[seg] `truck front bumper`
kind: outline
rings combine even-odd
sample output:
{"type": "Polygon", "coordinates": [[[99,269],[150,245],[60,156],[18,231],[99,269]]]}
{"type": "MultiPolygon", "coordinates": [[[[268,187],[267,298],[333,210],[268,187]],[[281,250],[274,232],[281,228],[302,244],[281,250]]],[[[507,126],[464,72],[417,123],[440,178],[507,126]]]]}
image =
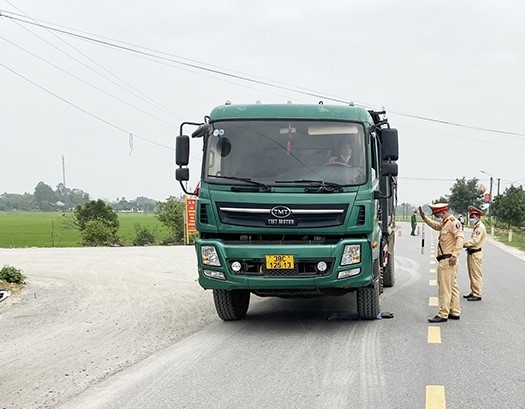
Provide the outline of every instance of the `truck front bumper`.
{"type": "Polygon", "coordinates": [[[369,286],[374,280],[373,260],[378,259],[379,251],[373,251],[370,242],[365,239],[342,240],[335,244],[231,244],[216,240],[207,240],[199,239],[196,244],[199,276],[199,284],[206,289],[246,289],[250,290],[267,289],[349,289],[369,286]],[[266,260],[268,255],[275,256],[292,256],[294,261],[294,269],[269,269],[266,260]],[[351,264],[341,265],[345,246],[358,245],[360,249],[360,258],[351,264]],[[216,256],[211,265],[209,258],[201,256],[203,246],[208,251],[212,246],[216,256]],[[316,267],[323,261],[327,267],[325,271],[316,267]]]}

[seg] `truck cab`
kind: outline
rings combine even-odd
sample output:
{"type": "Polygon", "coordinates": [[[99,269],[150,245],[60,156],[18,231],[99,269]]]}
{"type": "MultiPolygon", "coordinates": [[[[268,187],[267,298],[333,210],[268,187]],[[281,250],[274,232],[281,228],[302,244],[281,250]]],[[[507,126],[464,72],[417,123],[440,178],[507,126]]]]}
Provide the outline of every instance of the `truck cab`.
{"type": "Polygon", "coordinates": [[[182,134],[186,126],[198,126],[191,136],[202,139],[203,147],[202,164],[196,210],[196,224],[199,235],[196,245],[200,286],[213,291],[217,313],[222,320],[235,320],[245,318],[251,296],[306,297],[356,292],[358,316],[364,319],[375,319],[381,311],[380,298],[384,286],[394,286],[395,198],[398,151],[397,133],[382,116],[384,112],[368,111],[360,107],[339,105],[254,104],[244,105],[226,104],[213,109],[202,124],[183,123],[176,144],[176,176],[185,191],[183,182],[189,180],[189,136],[182,134]]]}

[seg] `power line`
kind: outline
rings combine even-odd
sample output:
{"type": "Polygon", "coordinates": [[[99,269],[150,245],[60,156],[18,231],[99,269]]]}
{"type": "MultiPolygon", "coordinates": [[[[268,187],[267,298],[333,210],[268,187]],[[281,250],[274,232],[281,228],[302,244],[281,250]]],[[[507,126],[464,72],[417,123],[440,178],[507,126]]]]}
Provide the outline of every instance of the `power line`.
{"type": "Polygon", "coordinates": [[[171,126],[178,128],[178,126],[169,122],[134,105],[90,83],[62,68],[50,62],[14,43],[0,35],[0,39],[5,41],[38,59],[55,68],[74,78],[79,81],[91,87],[108,96],[117,100],[122,103],[127,105],[153,118],[171,126]]]}
{"type": "MultiPolygon", "coordinates": [[[[17,21],[13,20],[13,22],[30,33],[80,64],[122,89],[140,99],[162,110],[166,113],[180,119],[180,116],[174,113],[142,92],[126,81],[113,73],[79,50],[60,37],[51,30],[45,29],[56,38],[74,50],[79,54],[109,74],[110,75],[133,90],[132,91],[81,61],[37,34],[30,30],[24,27],[17,21]]],[[[38,24],[37,21],[12,4],[9,0],[3,0],[23,13],[28,18],[38,24]]]]}
{"type": "MultiPolygon", "coordinates": [[[[255,83],[259,85],[276,88],[308,96],[340,103],[349,104],[353,102],[343,98],[327,96],[319,92],[302,90],[298,87],[289,85],[280,85],[269,81],[252,78],[246,75],[233,74],[220,69],[204,67],[201,62],[187,62],[165,57],[155,54],[137,49],[140,46],[123,46],[110,41],[101,40],[85,35],[78,34],[73,32],[48,26],[40,23],[28,21],[11,15],[7,15],[0,11],[0,16],[25,23],[34,25],[88,41],[134,53],[148,56],[157,59],[166,60],[176,64],[186,66],[197,70],[201,70],[243,81],[255,83]]],[[[389,109],[389,112],[397,115],[429,122],[469,129],[513,136],[525,137],[525,133],[520,133],[491,128],[473,126],[424,116],[405,113],[398,111],[389,109]]],[[[360,103],[356,104],[369,109],[375,105],[360,103]]],[[[162,54],[169,55],[167,53],[162,54]]]]}
{"type": "Polygon", "coordinates": [[[472,126],[449,121],[435,119],[427,117],[398,112],[397,111],[389,110],[390,113],[415,119],[442,124],[464,128],[495,133],[498,133],[511,136],[525,136],[525,134],[494,129],[492,128],[488,128],[472,126]]]}
{"type": "Polygon", "coordinates": [[[41,24],[6,15],[0,12],[0,16],[6,17],[20,22],[34,25],[88,41],[134,53],[172,62],[173,63],[216,74],[226,76],[232,78],[255,83],[261,85],[283,89],[292,92],[299,93],[318,98],[324,98],[343,103],[347,103],[350,101],[344,100],[333,99],[316,93],[309,93],[303,92],[287,87],[275,85],[269,82],[250,78],[242,75],[232,74],[216,69],[204,67],[204,66],[176,60],[172,58],[163,57],[152,53],[139,50],[138,49],[120,45],[103,40],[101,40],[60,29],[55,28],[41,24]]]}
{"type": "MultiPolygon", "coordinates": [[[[455,139],[468,140],[478,143],[482,143],[491,145],[495,144],[493,140],[489,141],[482,140],[462,135],[455,135],[447,133],[440,132],[436,132],[431,130],[413,127],[400,123],[396,121],[396,128],[401,129],[401,128],[406,129],[410,129],[422,132],[430,133],[432,134],[450,137],[455,139]]],[[[508,144],[498,142],[498,146],[505,146],[513,148],[524,148],[524,146],[508,144]]],[[[511,137],[516,138],[522,141],[523,139],[517,136],[507,135],[511,137]]]]}
{"type": "Polygon", "coordinates": [[[0,61],[0,65],[9,71],[28,82],[39,88],[49,94],[59,99],[69,105],[98,120],[118,130],[138,138],[147,142],[154,145],[168,149],[173,151],[175,149],[167,146],[137,135],[130,132],[98,116],[75,104],[55,93],[40,85],[21,74],[12,69],[1,62],[0,61]]]}

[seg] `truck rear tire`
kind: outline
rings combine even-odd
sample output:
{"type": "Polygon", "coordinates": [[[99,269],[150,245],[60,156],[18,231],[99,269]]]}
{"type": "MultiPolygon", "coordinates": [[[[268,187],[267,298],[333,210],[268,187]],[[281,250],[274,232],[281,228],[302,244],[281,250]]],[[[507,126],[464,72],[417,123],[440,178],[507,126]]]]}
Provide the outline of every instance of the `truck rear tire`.
{"type": "Polygon", "coordinates": [[[358,314],[361,319],[376,319],[381,312],[379,280],[376,280],[373,285],[367,287],[361,288],[357,290],[357,310],[358,314]]]}
{"type": "Polygon", "coordinates": [[[245,318],[249,306],[250,298],[250,292],[247,290],[226,290],[214,289],[213,292],[215,308],[220,319],[224,321],[229,321],[240,320],[245,318]]]}

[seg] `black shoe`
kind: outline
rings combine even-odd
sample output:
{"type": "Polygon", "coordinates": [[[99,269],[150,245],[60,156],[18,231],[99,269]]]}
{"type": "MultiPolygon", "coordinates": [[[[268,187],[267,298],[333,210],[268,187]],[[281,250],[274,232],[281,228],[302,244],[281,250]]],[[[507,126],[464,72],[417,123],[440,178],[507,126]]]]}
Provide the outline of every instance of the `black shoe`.
{"type": "Polygon", "coordinates": [[[471,293],[467,295],[463,295],[463,298],[467,299],[473,296],[473,294],[471,293]]]}
{"type": "Polygon", "coordinates": [[[469,297],[468,296],[467,301],[478,301],[482,300],[482,297],[474,296],[473,295],[469,297]]]}
{"type": "Polygon", "coordinates": [[[459,315],[455,315],[449,314],[448,319],[455,320],[459,320],[460,318],[460,316],[459,315]]]}
{"type": "Polygon", "coordinates": [[[437,323],[446,322],[449,320],[446,318],[442,318],[437,315],[433,318],[429,318],[428,321],[428,322],[433,323],[437,323]]]}

